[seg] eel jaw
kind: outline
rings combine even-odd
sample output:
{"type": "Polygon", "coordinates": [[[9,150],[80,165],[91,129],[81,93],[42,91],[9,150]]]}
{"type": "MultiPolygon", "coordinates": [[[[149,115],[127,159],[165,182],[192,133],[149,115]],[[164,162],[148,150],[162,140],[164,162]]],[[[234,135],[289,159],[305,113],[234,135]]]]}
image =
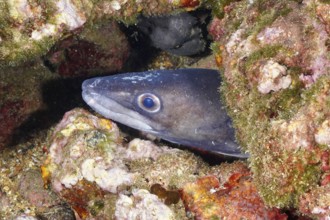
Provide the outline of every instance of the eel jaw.
{"type": "Polygon", "coordinates": [[[159,133],[151,126],[152,122],[148,119],[140,114],[125,107],[121,105],[117,102],[109,98],[93,92],[87,90],[89,89],[84,89],[82,93],[83,100],[93,109],[97,112],[105,117],[138,130],[157,135],[155,134],[159,133]]]}

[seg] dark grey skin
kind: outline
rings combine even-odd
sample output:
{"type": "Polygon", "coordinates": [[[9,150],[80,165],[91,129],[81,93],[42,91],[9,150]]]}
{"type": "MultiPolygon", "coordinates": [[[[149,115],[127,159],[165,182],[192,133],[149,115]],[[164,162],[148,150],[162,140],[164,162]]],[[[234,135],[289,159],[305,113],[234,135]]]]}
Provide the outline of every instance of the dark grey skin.
{"type": "Polygon", "coordinates": [[[218,71],[207,69],[180,69],[176,70],[158,70],[135,73],[129,73],[103,77],[98,77],[86,80],[82,86],[82,96],[85,102],[97,112],[108,118],[134,128],[154,135],[168,141],[196,148],[205,151],[242,158],[248,157],[248,155],[241,152],[239,147],[235,140],[234,130],[231,125],[231,121],[227,114],[223,105],[220,101],[218,90],[220,83],[220,77],[218,71]]]}
{"type": "Polygon", "coordinates": [[[143,17],[139,18],[139,22],[137,24],[138,29],[140,30],[149,37],[153,46],[160,49],[164,50],[176,55],[185,56],[189,56],[197,54],[202,52],[205,50],[206,42],[203,36],[198,19],[189,14],[184,12],[184,13],[170,15],[147,17],[143,17]]]}

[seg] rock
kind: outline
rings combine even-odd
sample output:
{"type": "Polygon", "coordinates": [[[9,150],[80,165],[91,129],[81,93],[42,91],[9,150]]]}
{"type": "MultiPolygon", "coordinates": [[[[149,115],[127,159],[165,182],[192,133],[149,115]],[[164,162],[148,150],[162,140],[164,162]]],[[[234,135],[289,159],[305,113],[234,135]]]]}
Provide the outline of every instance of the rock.
{"type": "Polygon", "coordinates": [[[44,188],[44,183],[41,175],[40,170],[29,170],[27,171],[22,173],[19,178],[18,189],[20,193],[23,197],[25,199],[31,204],[39,208],[39,212],[46,211],[51,207],[57,205],[61,202],[59,198],[52,192],[44,188]]]}
{"type": "Polygon", "coordinates": [[[20,134],[18,127],[22,126],[34,112],[42,108],[42,91],[40,91],[40,82],[50,78],[47,74],[47,69],[44,67],[27,68],[23,66],[19,69],[13,68],[0,68],[0,118],[1,122],[0,127],[0,149],[2,149],[13,144],[13,142],[17,142],[19,138],[14,138],[14,136],[20,134]]]}
{"type": "Polygon", "coordinates": [[[328,163],[324,156],[329,153],[328,134],[328,124],[330,113],[328,109],[330,81],[329,33],[329,23],[325,11],[329,6],[327,2],[315,0],[311,1],[233,1],[223,6],[224,12],[223,17],[215,18],[209,29],[216,41],[213,47],[217,57],[221,57],[220,61],[224,72],[224,85],[221,90],[228,105],[229,113],[232,116],[237,135],[242,147],[250,153],[250,164],[254,181],[263,200],[269,207],[297,208],[303,213],[313,218],[328,218],[330,213],[326,207],[319,204],[329,195],[328,180],[329,171],[321,168],[328,163]],[[305,204],[306,200],[313,202],[312,206],[306,211],[301,204],[305,204]],[[320,190],[324,193],[310,193],[320,190]],[[313,213],[314,207],[318,210],[313,213]]]}
{"type": "Polygon", "coordinates": [[[204,163],[201,159],[189,152],[169,148],[165,146],[160,147],[149,141],[134,139],[128,143],[123,142],[121,135],[116,125],[107,119],[99,118],[82,109],[73,109],[65,114],[62,120],[55,128],[49,139],[49,153],[42,167],[44,181],[49,184],[54,191],[73,208],[78,216],[83,219],[103,218],[132,219],[138,218],[145,219],[185,219],[192,215],[205,219],[212,215],[224,218],[235,216],[240,217],[250,217],[257,212],[260,217],[267,217],[271,216],[284,217],[278,209],[268,209],[261,199],[252,180],[252,176],[244,162],[239,162],[212,167],[204,163]],[[211,213],[202,207],[206,205],[216,207],[211,213]],[[232,207],[231,211],[221,211],[224,205],[232,207]],[[243,210],[239,212],[231,212],[237,208],[243,210]],[[214,195],[218,195],[215,200],[214,195]]]}
{"type": "MultiPolygon", "coordinates": [[[[134,24],[138,15],[143,11],[145,15],[156,15],[168,13],[180,8],[194,9],[201,4],[198,0],[171,1],[149,0],[136,1],[118,0],[109,1],[107,0],[96,1],[90,0],[80,0],[76,1],[70,0],[57,0],[50,2],[44,2],[21,0],[19,1],[9,0],[4,2],[0,6],[1,15],[0,16],[2,27],[0,31],[0,66],[17,66],[35,59],[44,55],[55,43],[68,35],[75,34],[89,22],[92,26],[96,23],[103,22],[108,23],[107,19],[110,18],[124,22],[126,24],[134,24]]],[[[79,47],[84,49],[85,54],[88,49],[97,54],[101,53],[106,55],[110,51],[104,52],[94,51],[93,43],[87,47],[81,41],[79,47]]],[[[80,55],[70,54],[75,58],[80,55]]]]}
{"type": "Polygon", "coordinates": [[[113,21],[106,22],[85,26],[80,33],[69,37],[57,42],[43,58],[46,65],[53,71],[64,77],[73,77],[115,72],[120,70],[128,57],[129,53],[129,47],[128,42],[124,34],[120,30],[117,24],[113,21]]]}

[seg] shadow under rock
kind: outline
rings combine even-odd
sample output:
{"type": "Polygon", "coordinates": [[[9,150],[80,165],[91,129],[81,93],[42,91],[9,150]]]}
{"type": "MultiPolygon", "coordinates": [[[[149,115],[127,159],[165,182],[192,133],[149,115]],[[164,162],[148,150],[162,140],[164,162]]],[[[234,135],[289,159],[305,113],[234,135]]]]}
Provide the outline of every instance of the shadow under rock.
{"type": "Polygon", "coordinates": [[[14,132],[11,145],[15,145],[21,143],[30,139],[34,135],[38,132],[49,128],[60,121],[64,114],[66,112],[74,108],[86,106],[81,96],[81,85],[83,81],[86,77],[82,78],[75,78],[65,79],[61,78],[54,80],[48,81],[41,85],[41,89],[43,104],[43,108],[31,114],[25,122],[18,127],[14,132]]]}
{"type": "MultiPolygon", "coordinates": [[[[186,146],[177,144],[164,140],[155,137],[155,139],[150,141],[155,143],[156,145],[161,146],[166,146],[172,148],[176,148],[182,150],[189,151],[194,154],[200,157],[211,166],[220,164],[224,162],[231,163],[238,160],[247,160],[243,158],[237,158],[232,156],[228,156],[207,151],[190,146],[186,146]]],[[[147,136],[146,134],[137,130],[116,122],[120,130],[123,132],[124,136],[125,142],[129,142],[135,138],[140,138],[146,140],[150,140],[147,136]]]]}

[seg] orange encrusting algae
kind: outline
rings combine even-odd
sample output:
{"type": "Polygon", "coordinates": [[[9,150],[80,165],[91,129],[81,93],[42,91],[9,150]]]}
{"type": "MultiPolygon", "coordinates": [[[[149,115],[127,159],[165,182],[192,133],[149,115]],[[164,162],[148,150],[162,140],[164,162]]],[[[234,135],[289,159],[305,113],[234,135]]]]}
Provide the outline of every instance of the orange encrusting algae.
{"type": "Polygon", "coordinates": [[[182,191],[182,196],[186,209],[194,214],[195,219],[211,219],[215,218],[241,219],[287,219],[286,214],[282,214],[279,209],[273,208],[267,208],[258,194],[257,190],[252,180],[251,173],[247,170],[242,173],[233,173],[224,184],[221,184],[217,177],[213,175],[211,175],[200,178],[195,182],[186,184],[182,191]]]}

